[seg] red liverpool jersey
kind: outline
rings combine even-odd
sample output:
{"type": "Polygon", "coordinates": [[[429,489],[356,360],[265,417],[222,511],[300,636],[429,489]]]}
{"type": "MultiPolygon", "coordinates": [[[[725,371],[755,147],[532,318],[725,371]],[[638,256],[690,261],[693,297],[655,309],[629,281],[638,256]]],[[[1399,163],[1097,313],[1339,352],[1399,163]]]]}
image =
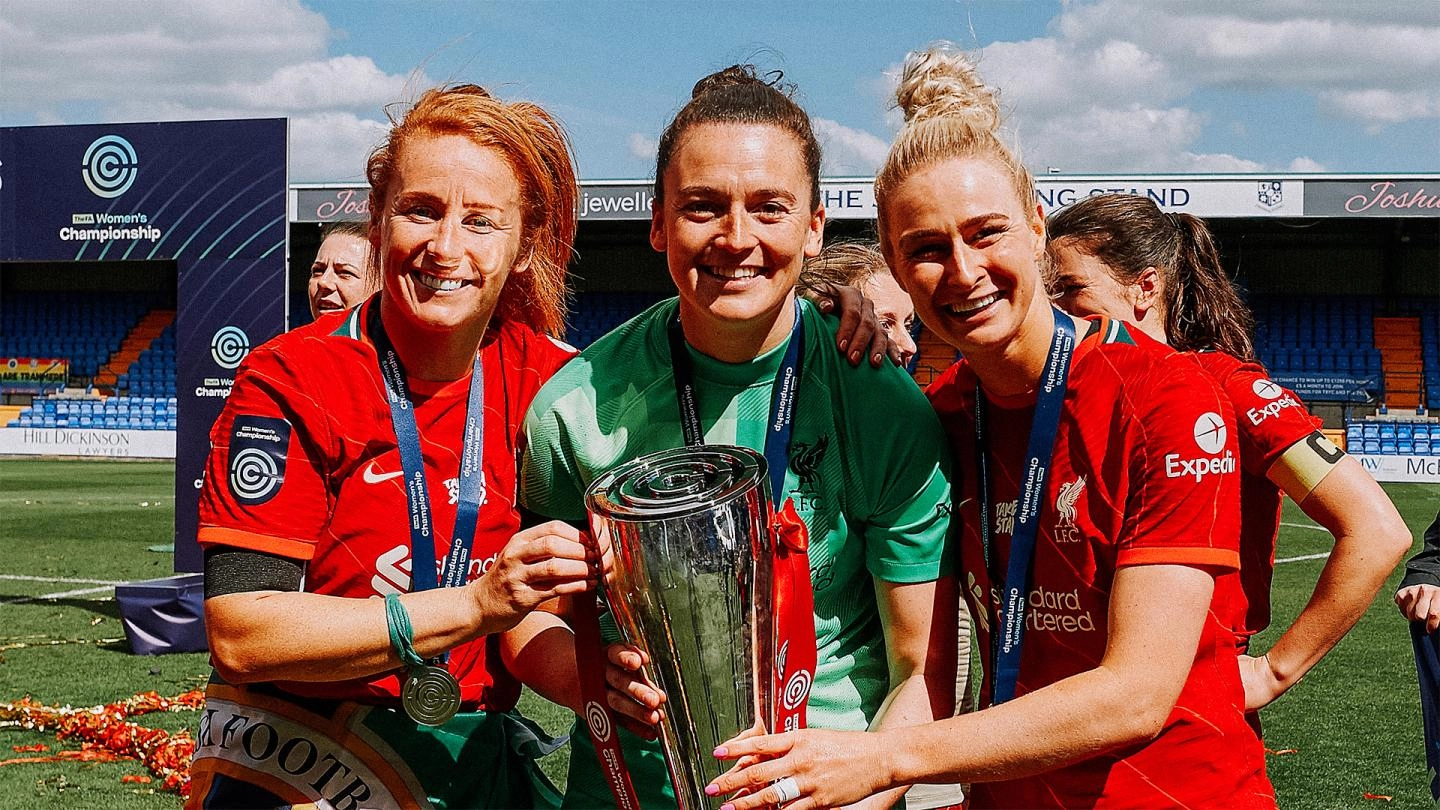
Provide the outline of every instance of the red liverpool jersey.
{"type": "MultiPolygon", "coordinates": [[[[258,550],[305,561],[304,590],[320,594],[362,598],[410,591],[411,567],[409,520],[400,457],[374,345],[365,331],[366,317],[376,298],[362,306],[278,336],[252,352],[240,369],[223,413],[214,425],[200,506],[199,544],[258,550]]],[[[521,524],[515,501],[517,467],[524,415],[539,386],[573,355],[574,350],[518,324],[502,323],[488,332],[481,349],[484,378],[483,492],[467,581],[482,575],[521,524]]],[[[470,375],[447,384],[409,380],[425,470],[438,570],[450,546],[458,497],[459,464],[470,380],[470,375]]],[[[509,710],[518,699],[519,683],[504,669],[490,639],[481,638],[453,649],[448,668],[459,679],[466,708],[509,710]]],[[[400,678],[393,672],[361,680],[326,683],[284,683],[282,687],[299,695],[383,702],[399,697],[400,678]]]]}
{"type": "MultiPolygon", "coordinates": [[[[1041,509],[1016,694],[1022,695],[1099,666],[1106,646],[1110,594],[1116,569],[1128,565],[1179,564],[1204,568],[1233,583],[1238,562],[1238,451],[1231,405],[1193,359],[1108,319],[1097,319],[1076,348],[1041,509]]],[[[1212,601],[1192,669],[1159,737],[1027,778],[974,785],[972,806],[1042,808],[1275,807],[1260,744],[1242,716],[1243,698],[1231,629],[1218,618],[1212,601]]],[[[961,480],[958,495],[964,584],[985,665],[984,702],[991,695],[992,641],[1015,520],[1021,470],[1035,405],[1034,394],[1017,399],[987,398],[993,560],[988,571],[979,529],[978,485],[973,475],[961,480]]],[[[960,465],[976,460],[974,417],[976,377],[963,359],[933,383],[928,393],[951,438],[960,465]]]]}
{"type": "Polygon", "coordinates": [[[1232,626],[1243,649],[1250,637],[1270,625],[1270,598],[1276,539],[1279,530],[1282,491],[1266,474],[1285,451],[1317,431],[1322,421],[1308,412],[1298,395],[1270,380],[1264,368],[1222,352],[1205,352],[1194,355],[1204,369],[1217,381],[1233,403],[1241,463],[1240,582],[1244,599],[1228,606],[1221,618],[1232,626]]]}

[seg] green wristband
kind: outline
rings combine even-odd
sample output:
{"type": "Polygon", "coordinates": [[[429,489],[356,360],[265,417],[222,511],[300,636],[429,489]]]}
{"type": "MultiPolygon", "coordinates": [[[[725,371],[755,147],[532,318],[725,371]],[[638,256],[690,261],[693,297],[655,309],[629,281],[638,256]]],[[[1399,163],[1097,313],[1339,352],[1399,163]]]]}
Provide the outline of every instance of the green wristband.
{"type": "Polygon", "coordinates": [[[408,612],[400,600],[399,594],[391,593],[385,596],[387,627],[391,646],[402,663],[408,667],[421,666],[425,663],[413,647],[413,629],[408,612]]]}

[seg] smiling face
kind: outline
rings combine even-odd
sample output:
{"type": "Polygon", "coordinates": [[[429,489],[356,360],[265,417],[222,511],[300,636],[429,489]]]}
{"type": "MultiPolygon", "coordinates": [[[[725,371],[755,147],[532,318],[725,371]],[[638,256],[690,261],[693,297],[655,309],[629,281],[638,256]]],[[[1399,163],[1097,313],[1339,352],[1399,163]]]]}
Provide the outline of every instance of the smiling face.
{"type": "Polygon", "coordinates": [[[1044,249],[1043,221],[1033,203],[1021,203],[1009,174],[993,161],[977,158],[955,158],[941,161],[915,171],[897,185],[888,200],[886,214],[886,250],[893,272],[910,295],[924,324],[967,356],[1006,355],[1025,327],[1037,326],[1047,346],[1050,318],[1040,272],[1044,249]]]}
{"type": "Polygon", "coordinates": [[[383,209],[372,224],[371,239],[381,263],[385,296],[405,332],[418,333],[455,333],[477,342],[493,313],[508,274],[525,270],[515,266],[521,245],[522,217],[519,186],[512,170],[500,155],[460,135],[421,135],[408,140],[395,157],[395,172],[383,199],[383,209]]]}
{"type": "Polygon", "coordinates": [[[307,290],[312,316],[318,318],[322,313],[353,308],[372,292],[366,277],[370,251],[370,244],[359,236],[346,233],[333,233],[323,240],[312,265],[307,290]]]}
{"type": "Polygon", "coordinates": [[[670,273],[679,293],[681,318],[687,340],[700,351],[721,359],[735,361],[748,358],[732,356],[738,346],[751,356],[776,345],[788,335],[793,290],[805,258],[819,253],[824,221],[823,209],[810,209],[812,189],[799,140],[771,124],[699,124],[684,135],[662,177],[664,195],[652,214],[651,245],[665,254],[670,273]]]}

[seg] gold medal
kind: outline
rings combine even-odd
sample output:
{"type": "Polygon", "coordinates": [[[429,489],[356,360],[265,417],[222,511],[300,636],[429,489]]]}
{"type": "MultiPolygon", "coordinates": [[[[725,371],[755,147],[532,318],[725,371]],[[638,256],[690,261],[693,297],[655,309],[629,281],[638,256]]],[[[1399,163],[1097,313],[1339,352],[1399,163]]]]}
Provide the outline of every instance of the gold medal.
{"type": "Polygon", "coordinates": [[[442,666],[427,664],[410,668],[407,672],[401,692],[401,703],[406,714],[417,723],[429,726],[441,726],[455,716],[461,705],[461,691],[458,681],[442,666]]]}

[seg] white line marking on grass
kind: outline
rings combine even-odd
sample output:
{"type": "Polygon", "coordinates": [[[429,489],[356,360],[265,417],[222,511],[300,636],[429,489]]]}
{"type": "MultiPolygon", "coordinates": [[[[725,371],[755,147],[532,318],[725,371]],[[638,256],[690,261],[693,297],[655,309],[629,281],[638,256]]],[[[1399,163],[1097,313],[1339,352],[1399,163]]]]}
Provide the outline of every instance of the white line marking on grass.
{"type": "Polygon", "coordinates": [[[115,585],[106,585],[101,587],[78,589],[33,596],[21,597],[0,601],[0,605],[16,605],[48,600],[54,600],[71,597],[106,592],[113,592],[115,585]]]}
{"type": "Polygon", "coordinates": [[[36,582],[51,583],[84,584],[107,585],[112,586],[126,583],[123,581],[115,581],[94,579],[43,577],[24,575],[0,574],[0,580],[10,580],[36,582]]]}
{"type": "Polygon", "coordinates": [[[1275,559],[1275,564],[1287,563],[1327,558],[1330,556],[1330,552],[1321,553],[1284,558],[1275,559]]]}
{"type": "Polygon", "coordinates": [[[114,586],[99,587],[80,589],[46,594],[30,598],[36,600],[58,599],[90,594],[113,591],[114,586]]]}
{"type": "Polygon", "coordinates": [[[1280,525],[1293,528],[1299,528],[1320,531],[1329,531],[1323,527],[1312,524],[1304,524],[1285,522],[1281,522],[1280,525]]]}

